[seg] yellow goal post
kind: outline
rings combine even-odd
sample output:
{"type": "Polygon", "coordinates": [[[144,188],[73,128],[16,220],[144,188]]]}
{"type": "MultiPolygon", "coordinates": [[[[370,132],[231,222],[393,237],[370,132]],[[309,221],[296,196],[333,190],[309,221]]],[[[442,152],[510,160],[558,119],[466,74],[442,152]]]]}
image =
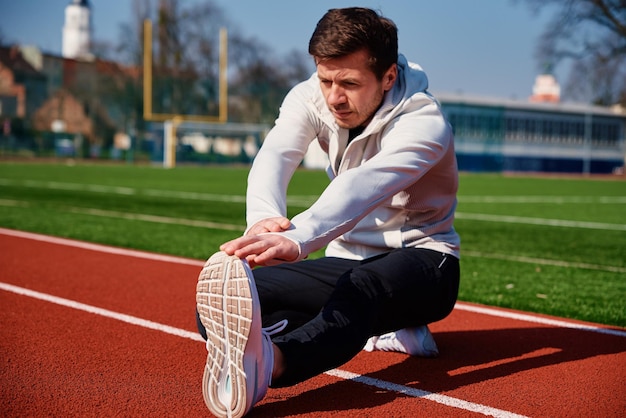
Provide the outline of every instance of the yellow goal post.
{"type": "Polygon", "coordinates": [[[153,94],[153,78],[152,74],[153,60],[152,44],[153,40],[151,19],[145,19],[143,25],[144,32],[143,41],[144,45],[143,52],[143,118],[147,121],[164,123],[164,167],[171,168],[176,165],[176,129],[179,124],[185,122],[194,122],[224,124],[227,122],[228,104],[227,65],[227,32],[225,28],[220,28],[219,73],[219,111],[217,116],[203,115],[181,114],[154,113],[152,108],[153,94]]]}

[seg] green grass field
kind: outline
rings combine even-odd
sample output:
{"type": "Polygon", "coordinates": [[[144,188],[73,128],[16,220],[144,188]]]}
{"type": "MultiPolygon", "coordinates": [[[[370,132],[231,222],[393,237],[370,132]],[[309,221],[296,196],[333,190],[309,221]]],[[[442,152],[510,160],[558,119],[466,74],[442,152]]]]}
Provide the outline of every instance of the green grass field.
{"type": "MultiPolygon", "coordinates": [[[[462,238],[462,274],[459,300],[566,317],[626,327],[626,181],[620,180],[541,178],[487,174],[461,174],[456,227],[462,238]]],[[[159,167],[126,165],[48,164],[1,162],[0,167],[0,226],[117,246],[203,259],[212,254],[222,242],[240,235],[244,229],[245,195],[247,167],[180,167],[168,170],[159,167]]],[[[300,170],[292,181],[289,192],[289,214],[294,215],[311,203],[328,182],[324,172],[300,170]]]]}

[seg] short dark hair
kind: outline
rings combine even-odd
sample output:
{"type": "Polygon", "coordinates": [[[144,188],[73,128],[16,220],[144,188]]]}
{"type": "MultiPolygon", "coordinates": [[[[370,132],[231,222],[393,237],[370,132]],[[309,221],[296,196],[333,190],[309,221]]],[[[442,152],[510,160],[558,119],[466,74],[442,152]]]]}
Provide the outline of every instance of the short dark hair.
{"type": "Polygon", "coordinates": [[[397,28],[394,22],[371,9],[366,8],[352,7],[353,8],[330,9],[319,21],[309,43],[309,53],[315,58],[316,63],[323,60],[342,57],[358,51],[364,49],[370,54],[369,67],[376,76],[380,80],[391,65],[397,63],[398,57],[398,49],[397,28]]]}

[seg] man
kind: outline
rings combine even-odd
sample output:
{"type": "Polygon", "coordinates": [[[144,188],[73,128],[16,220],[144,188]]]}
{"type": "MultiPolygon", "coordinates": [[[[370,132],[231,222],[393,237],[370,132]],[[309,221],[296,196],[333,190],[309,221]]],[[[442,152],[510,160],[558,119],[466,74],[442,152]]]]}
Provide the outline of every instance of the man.
{"type": "Polygon", "coordinates": [[[310,40],[309,49],[318,70],[310,79],[294,87],[284,100],[276,124],[268,134],[250,170],[247,197],[247,230],[243,236],[225,243],[206,263],[197,284],[197,307],[200,331],[207,340],[208,355],[203,380],[203,394],[208,407],[215,415],[241,417],[263,398],[269,386],[282,387],[297,383],[347,362],[364,348],[401,351],[415,355],[436,356],[437,348],[425,325],[448,316],[456,301],[459,282],[459,238],[453,227],[458,177],[451,130],[434,98],[427,91],[427,78],[421,69],[397,53],[397,30],[393,22],[367,8],[330,9],[320,20],[310,40]],[[329,184],[316,203],[289,221],[286,217],[286,190],[290,179],[314,139],[329,156],[329,184]],[[326,246],[326,257],[304,261],[308,254],[326,246]]]}

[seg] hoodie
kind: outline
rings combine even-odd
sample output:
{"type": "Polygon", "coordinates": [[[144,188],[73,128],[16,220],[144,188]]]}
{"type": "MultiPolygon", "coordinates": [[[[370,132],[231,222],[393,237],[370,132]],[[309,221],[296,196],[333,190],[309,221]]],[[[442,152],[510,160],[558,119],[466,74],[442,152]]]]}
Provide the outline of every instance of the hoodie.
{"type": "Polygon", "coordinates": [[[317,140],[330,159],[327,171],[331,182],[312,206],[291,219],[292,228],[280,233],[298,244],[300,251],[299,260],[326,245],[326,256],[356,259],[364,259],[399,248],[426,248],[459,257],[460,239],[453,226],[458,184],[458,174],[451,127],[445,118],[437,101],[428,91],[428,77],[417,64],[409,63],[402,54],[398,57],[398,76],[391,90],[385,93],[382,104],[363,131],[348,143],[348,130],[339,127],[327,106],[316,74],[293,88],[285,97],[275,124],[267,135],[248,176],[246,220],[249,228],[262,219],[286,215],[286,192],[291,177],[302,161],[311,142],[317,140]]]}

